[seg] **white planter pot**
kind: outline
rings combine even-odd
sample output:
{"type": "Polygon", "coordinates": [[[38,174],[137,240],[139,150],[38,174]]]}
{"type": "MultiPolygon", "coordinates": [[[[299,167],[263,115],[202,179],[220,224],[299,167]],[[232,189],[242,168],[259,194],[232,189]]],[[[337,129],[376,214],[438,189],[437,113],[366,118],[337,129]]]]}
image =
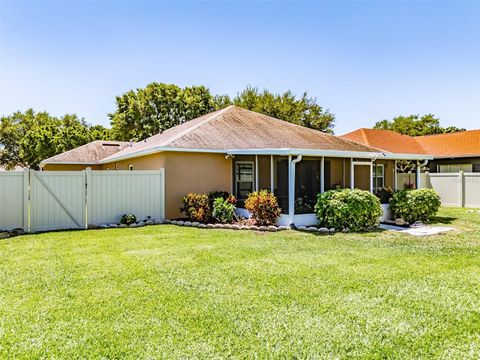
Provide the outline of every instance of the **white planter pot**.
{"type": "Polygon", "coordinates": [[[393,214],[392,216],[392,212],[389,207],[389,204],[381,204],[381,205],[383,212],[382,216],[380,218],[380,222],[383,222],[387,220],[392,220],[393,214]]]}

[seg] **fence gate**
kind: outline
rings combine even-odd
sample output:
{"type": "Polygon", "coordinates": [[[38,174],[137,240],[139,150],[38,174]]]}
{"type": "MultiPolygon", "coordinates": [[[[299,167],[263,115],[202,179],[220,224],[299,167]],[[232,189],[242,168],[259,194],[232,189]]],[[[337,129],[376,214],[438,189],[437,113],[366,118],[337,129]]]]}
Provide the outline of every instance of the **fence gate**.
{"type": "Polygon", "coordinates": [[[85,172],[74,171],[44,172],[38,172],[30,171],[30,231],[34,232],[58,229],[78,229],[86,227],[85,202],[86,181],[85,172]]]}
{"type": "Polygon", "coordinates": [[[17,228],[22,228],[26,229],[28,225],[28,171],[2,172],[0,174],[0,229],[4,229],[11,230],[17,228]]]}

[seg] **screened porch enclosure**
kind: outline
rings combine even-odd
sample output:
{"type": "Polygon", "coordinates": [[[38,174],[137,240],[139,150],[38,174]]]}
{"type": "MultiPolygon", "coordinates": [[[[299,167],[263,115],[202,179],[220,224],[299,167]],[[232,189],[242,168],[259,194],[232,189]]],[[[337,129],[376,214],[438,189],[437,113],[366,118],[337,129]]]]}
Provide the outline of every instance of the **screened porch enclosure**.
{"type": "Polygon", "coordinates": [[[331,189],[356,188],[374,192],[387,186],[394,187],[394,162],[390,160],[379,160],[324,157],[302,157],[294,166],[294,185],[290,190],[289,181],[292,172],[291,165],[292,159],[287,156],[267,155],[236,155],[233,159],[233,191],[239,202],[239,207],[243,207],[244,201],[250,192],[266,189],[274,193],[277,198],[283,214],[290,214],[290,195],[293,195],[293,215],[314,214],[314,208],[318,194],[331,189]]]}

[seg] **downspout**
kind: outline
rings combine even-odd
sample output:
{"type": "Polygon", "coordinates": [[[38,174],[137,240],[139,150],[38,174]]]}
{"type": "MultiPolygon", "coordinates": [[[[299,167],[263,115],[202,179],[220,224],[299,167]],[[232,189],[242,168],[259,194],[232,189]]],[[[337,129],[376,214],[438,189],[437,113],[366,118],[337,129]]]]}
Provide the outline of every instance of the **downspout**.
{"type": "Polygon", "coordinates": [[[429,160],[425,159],[421,165],[417,160],[416,175],[416,188],[418,189],[422,188],[421,183],[421,168],[427,165],[429,160]]]}
{"type": "Polygon", "coordinates": [[[289,189],[289,222],[290,226],[294,225],[294,218],[295,190],[295,169],[296,163],[300,162],[302,159],[302,155],[298,155],[296,159],[292,160],[290,163],[290,168],[289,189]]]}

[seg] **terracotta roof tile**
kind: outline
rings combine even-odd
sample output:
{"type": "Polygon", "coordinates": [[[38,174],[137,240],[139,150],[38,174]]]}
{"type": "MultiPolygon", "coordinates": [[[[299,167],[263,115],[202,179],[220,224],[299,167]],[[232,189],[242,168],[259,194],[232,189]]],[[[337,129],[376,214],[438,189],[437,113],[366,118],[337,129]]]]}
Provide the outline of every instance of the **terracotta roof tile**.
{"type": "Polygon", "coordinates": [[[397,133],[389,130],[369,129],[363,128],[341,136],[343,138],[351,140],[389,152],[403,154],[427,154],[436,157],[449,157],[476,156],[480,156],[480,130],[475,130],[453,133],[423,136],[413,137],[397,133]]]}
{"type": "Polygon", "coordinates": [[[339,137],[358,142],[370,146],[375,147],[387,152],[402,154],[427,154],[423,148],[414,137],[403,135],[393,131],[388,130],[370,129],[362,128],[339,137]]]}
{"type": "Polygon", "coordinates": [[[437,157],[451,157],[474,156],[480,156],[480,130],[471,130],[462,132],[435,135],[421,136],[416,138],[417,140],[425,150],[427,152],[437,157]]]}

